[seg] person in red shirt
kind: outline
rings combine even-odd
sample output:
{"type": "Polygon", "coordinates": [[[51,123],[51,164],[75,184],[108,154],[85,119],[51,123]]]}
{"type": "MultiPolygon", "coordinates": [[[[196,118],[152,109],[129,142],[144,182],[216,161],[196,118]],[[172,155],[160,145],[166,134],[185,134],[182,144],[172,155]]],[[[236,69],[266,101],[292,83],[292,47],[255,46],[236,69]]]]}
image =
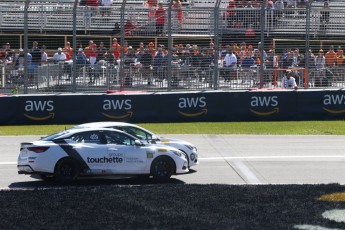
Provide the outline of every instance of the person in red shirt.
{"type": "Polygon", "coordinates": [[[156,20],[156,32],[158,36],[161,35],[163,35],[163,30],[165,23],[166,11],[165,7],[164,7],[162,2],[159,2],[158,7],[156,10],[155,14],[156,20]]]}
{"type": "Polygon", "coordinates": [[[133,36],[135,33],[136,27],[132,21],[131,19],[130,20],[129,18],[124,26],[125,36],[133,36]]]}

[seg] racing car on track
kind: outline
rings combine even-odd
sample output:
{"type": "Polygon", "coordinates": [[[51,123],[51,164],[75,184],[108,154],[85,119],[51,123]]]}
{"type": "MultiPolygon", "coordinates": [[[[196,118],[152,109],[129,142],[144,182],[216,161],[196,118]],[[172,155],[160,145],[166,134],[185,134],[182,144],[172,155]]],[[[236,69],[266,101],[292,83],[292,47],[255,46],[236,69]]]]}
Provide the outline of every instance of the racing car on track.
{"type": "Polygon", "coordinates": [[[141,140],[145,140],[151,143],[162,144],[171,146],[176,148],[180,150],[185,154],[188,161],[188,167],[190,167],[199,164],[198,159],[198,155],[196,146],[186,141],[177,139],[165,138],[161,137],[139,126],[133,124],[122,122],[89,122],[91,123],[86,123],[75,126],[70,129],[81,128],[91,128],[91,127],[95,128],[97,127],[118,129],[130,134],[140,139],[141,140]]]}
{"type": "Polygon", "coordinates": [[[53,180],[65,182],[73,180],[80,176],[86,175],[90,176],[125,175],[141,175],[150,176],[159,181],[163,181],[169,179],[172,175],[186,173],[188,172],[188,162],[183,153],[179,150],[170,146],[146,143],[131,135],[122,131],[108,128],[87,128],[83,129],[70,129],[42,138],[38,141],[21,143],[19,156],[17,162],[18,174],[35,174],[44,180],[53,180]]]}

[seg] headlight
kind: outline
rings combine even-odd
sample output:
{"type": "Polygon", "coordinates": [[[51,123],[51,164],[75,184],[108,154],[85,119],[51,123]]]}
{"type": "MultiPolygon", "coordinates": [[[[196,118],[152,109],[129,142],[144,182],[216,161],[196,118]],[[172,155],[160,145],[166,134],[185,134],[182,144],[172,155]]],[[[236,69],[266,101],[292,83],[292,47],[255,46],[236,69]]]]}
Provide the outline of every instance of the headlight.
{"type": "Polygon", "coordinates": [[[183,155],[180,151],[172,150],[171,152],[180,157],[183,155]]]}

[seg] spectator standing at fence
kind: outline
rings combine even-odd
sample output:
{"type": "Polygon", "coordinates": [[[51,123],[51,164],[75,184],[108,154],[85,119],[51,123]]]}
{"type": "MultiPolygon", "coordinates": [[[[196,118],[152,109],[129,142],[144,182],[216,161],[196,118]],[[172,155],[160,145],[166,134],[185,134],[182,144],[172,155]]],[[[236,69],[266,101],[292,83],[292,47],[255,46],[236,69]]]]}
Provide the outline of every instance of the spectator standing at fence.
{"type": "Polygon", "coordinates": [[[41,48],[41,65],[46,64],[48,61],[48,54],[46,52],[46,47],[44,44],[41,48]]]}
{"type": "Polygon", "coordinates": [[[31,58],[30,64],[28,69],[29,75],[30,80],[32,80],[33,74],[35,69],[40,65],[42,56],[41,55],[41,51],[38,47],[38,43],[39,42],[35,41],[33,43],[32,49],[30,50],[31,58]]]}
{"type": "Polygon", "coordinates": [[[297,89],[298,87],[295,79],[292,75],[291,77],[292,73],[291,70],[286,70],[285,73],[284,77],[282,79],[282,86],[283,88],[292,89],[297,89]]]}
{"type": "Polygon", "coordinates": [[[102,6],[100,10],[101,11],[101,15],[103,16],[107,15],[109,18],[111,14],[111,7],[113,3],[113,0],[98,0],[102,2],[101,3],[102,6]]]}
{"type": "Polygon", "coordinates": [[[320,49],[316,58],[315,59],[315,63],[317,70],[319,70],[324,69],[325,65],[325,60],[324,51],[321,49],[320,49]]]}
{"type": "Polygon", "coordinates": [[[53,57],[54,63],[64,62],[66,60],[66,56],[65,53],[61,52],[63,51],[62,48],[58,48],[57,52],[55,53],[53,57]]]}
{"type": "Polygon", "coordinates": [[[333,68],[335,66],[337,57],[336,53],[334,51],[334,47],[332,46],[331,45],[329,50],[325,55],[325,61],[326,67],[331,68],[333,68]]]}
{"type": "Polygon", "coordinates": [[[176,13],[178,24],[178,28],[180,29],[182,28],[183,14],[182,5],[180,0],[175,0],[173,3],[172,8],[176,13]]]}
{"type": "Polygon", "coordinates": [[[87,58],[82,48],[79,48],[76,56],[76,65],[77,73],[76,77],[79,77],[80,75],[80,74],[87,63],[87,58]]]}
{"type": "Polygon", "coordinates": [[[90,54],[89,56],[89,52],[90,52],[92,48],[91,48],[94,42],[92,41],[94,40],[90,40],[87,47],[84,48],[84,52],[87,58],[89,58],[90,54]]]}
{"type": "Polygon", "coordinates": [[[236,74],[237,68],[237,58],[232,47],[229,47],[227,51],[227,53],[224,58],[224,62],[225,72],[224,71],[225,77],[224,75],[225,81],[231,82],[230,81],[231,77],[235,72],[236,74]]]}
{"type": "Polygon", "coordinates": [[[151,54],[147,48],[144,49],[144,53],[141,57],[140,60],[139,60],[142,66],[141,70],[142,76],[145,79],[147,79],[147,84],[150,85],[151,85],[152,81],[151,77],[152,69],[151,71],[151,66],[153,62],[152,54],[151,54]]]}
{"type": "Polygon", "coordinates": [[[99,57],[103,57],[104,55],[108,50],[108,48],[104,46],[104,42],[100,42],[100,43],[97,49],[98,55],[99,57]]]}
{"type": "Polygon", "coordinates": [[[117,38],[113,38],[112,50],[115,58],[116,58],[117,61],[120,57],[121,53],[121,46],[118,42],[117,38]]]}
{"type": "Polygon", "coordinates": [[[165,23],[166,13],[166,9],[163,5],[163,2],[159,2],[158,7],[155,12],[156,24],[156,34],[159,36],[163,36],[163,31],[165,23]]]}
{"type": "Polygon", "coordinates": [[[339,77],[340,76],[343,81],[342,77],[343,78],[344,77],[344,73],[345,61],[344,63],[345,58],[344,53],[340,46],[339,46],[336,53],[337,54],[336,67],[336,75],[337,73],[339,77]]]}
{"type": "Polygon", "coordinates": [[[66,42],[65,47],[63,49],[64,54],[65,52],[66,58],[67,61],[71,59],[73,55],[73,49],[70,44],[70,42],[66,42]]]}
{"type": "Polygon", "coordinates": [[[292,51],[287,51],[286,57],[282,60],[281,64],[282,68],[291,68],[293,65],[293,55],[292,51]]]}
{"type": "Polygon", "coordinates": [[[315,56],[312,51],[313,50],[309,49],[308,54],[309,60],[309,64],[308,68],[311,70],[315,70],[316,67],[315,56]]]}

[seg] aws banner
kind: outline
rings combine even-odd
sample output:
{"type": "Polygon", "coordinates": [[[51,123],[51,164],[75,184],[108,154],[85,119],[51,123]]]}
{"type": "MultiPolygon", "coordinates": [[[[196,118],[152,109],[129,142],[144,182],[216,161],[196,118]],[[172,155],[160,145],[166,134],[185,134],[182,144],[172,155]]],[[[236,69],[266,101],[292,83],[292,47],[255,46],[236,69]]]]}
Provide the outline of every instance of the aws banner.
{"type": "Polygon", "coordinates": [[[124,121],[136,123],[143,122],[197,122],[208,121],[268,121],[291,120],[322,120],[345,119],[345,94],[341,91],[321,91],[294,90],[290,91],[248,91],[224,92],[176,93],[153,93],[120,95],[116,94],[88,95],[46,95],[4,96],[0,97],[0,125],[58,124],[76,124],[95,121],[124,121]]]}

